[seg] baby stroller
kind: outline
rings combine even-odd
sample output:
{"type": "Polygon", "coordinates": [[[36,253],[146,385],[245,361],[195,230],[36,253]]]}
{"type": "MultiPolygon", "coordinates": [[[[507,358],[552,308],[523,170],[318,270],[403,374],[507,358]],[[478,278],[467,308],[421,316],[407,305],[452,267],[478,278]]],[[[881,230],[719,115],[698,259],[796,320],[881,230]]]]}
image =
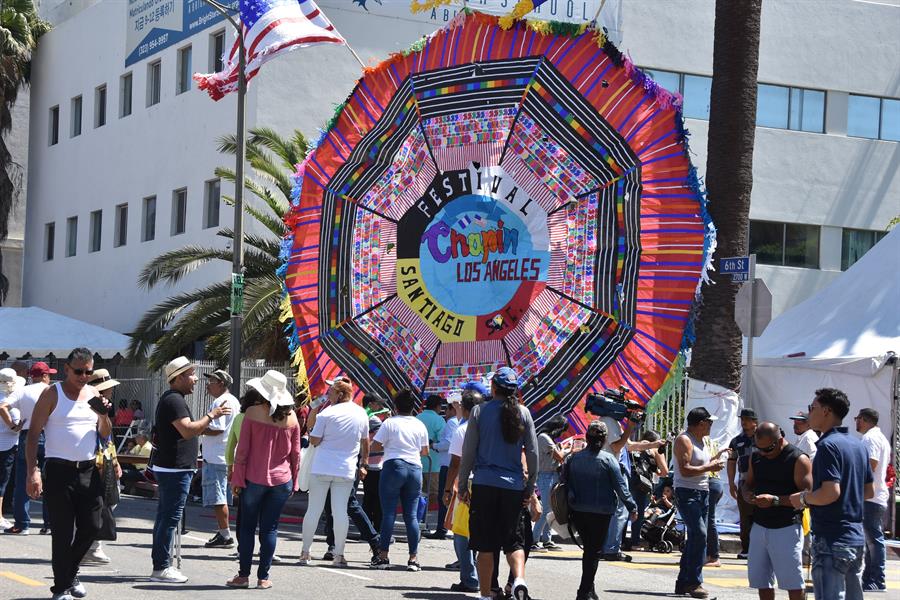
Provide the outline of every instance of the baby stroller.
{"type": "Polygon", "coordinates": [[[670,509],[661,511],[653,506],[648,512],[653,511],[646,519],[641,528],[641,538],[651,550],[662,553],[671,553],[676,548],[681,548],[684,542],[684,533],[676,529],[676,509],[673,505],[670,509]]]}

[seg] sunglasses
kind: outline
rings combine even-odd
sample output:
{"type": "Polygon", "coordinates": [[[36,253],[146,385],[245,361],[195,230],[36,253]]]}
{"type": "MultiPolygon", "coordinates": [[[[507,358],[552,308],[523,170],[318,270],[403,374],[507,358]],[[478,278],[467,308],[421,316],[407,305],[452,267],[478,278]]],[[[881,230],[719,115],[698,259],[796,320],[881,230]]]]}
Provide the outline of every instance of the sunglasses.
{"type": "Polygon", "coordinates": [[[89,376],[94,374],[94,369],[80,369],[74,368],[70,366],[70,370],[77,376],[89,376]]]}
{"type": "Polygon", "coordinates": [[[757,446],[756,447],[759,452],[766,453],[773,452],[771,451],[775,450],[778,444],[778,441],[774,442],[774,443],[767,447],[763,447],[757,446]]]}

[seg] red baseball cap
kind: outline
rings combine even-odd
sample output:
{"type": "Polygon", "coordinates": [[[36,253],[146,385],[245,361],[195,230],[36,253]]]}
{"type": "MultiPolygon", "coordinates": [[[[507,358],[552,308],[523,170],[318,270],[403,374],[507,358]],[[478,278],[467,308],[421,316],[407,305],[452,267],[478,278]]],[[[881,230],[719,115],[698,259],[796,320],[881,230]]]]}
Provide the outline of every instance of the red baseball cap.
{"type": "Polygon", "coordinates": [[[29,373],[31,377],[35,377],[42,376],[46,374],[56,374],[58,371],[49,367],[47,363],[40,361],[33,363],[30,369],[29,373]]]}

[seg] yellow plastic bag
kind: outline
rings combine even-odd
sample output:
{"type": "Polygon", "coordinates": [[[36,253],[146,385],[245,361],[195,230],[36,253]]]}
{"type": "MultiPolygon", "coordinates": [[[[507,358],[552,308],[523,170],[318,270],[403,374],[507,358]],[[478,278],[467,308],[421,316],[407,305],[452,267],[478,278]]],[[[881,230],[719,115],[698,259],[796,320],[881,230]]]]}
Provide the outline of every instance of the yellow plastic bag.
{"type": "Polygon", "coordinates": [[[452,533],[469,538],[469,505],[463,502],[457,500],[454,505],[453,510],[452,533]]]}
{"type": "Polygon", "coordinates": [[[811,528],[811,514],[809,508],[805,508],[802,513],[802,529],[804,536],[809,535],[811,528]]]}

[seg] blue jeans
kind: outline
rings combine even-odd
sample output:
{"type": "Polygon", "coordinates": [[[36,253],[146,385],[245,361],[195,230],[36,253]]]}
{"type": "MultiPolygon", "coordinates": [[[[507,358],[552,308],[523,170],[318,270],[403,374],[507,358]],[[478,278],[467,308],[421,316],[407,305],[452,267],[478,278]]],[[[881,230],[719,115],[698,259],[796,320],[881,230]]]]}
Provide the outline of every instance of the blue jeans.
{"type": "Polygon", "coordinates": [[[697,490],[685,488],[675,488],[677,507],[685,526],[687,536],[684,549],[681,556],[679,572],[676,585],[687,586],[693,586],[701,584],[703,580],[702,571],[705,560],[707,541],[707,524],[709,501],[709,492],[704,490],[697,490]]]}
{"type": "MultiPolygon", "coordinates": [[[[30,512],[30,499],[26,492],[27,480],[27,470],[25,456],[25,449],[28,430],[22,430],[19,436],[18,450],[16,455],[15,486],[13,499],[14,505],[14,514],[15,526],[24,529],[29,529],[31,521],[30,512]]],[[[38,468],[43,469],[45,457],[45,437],[43,432],[39,436],[38,449],[38,468]]],[[[48,507],[47,502],[42,502],[43,528],[50,528],[48,507]]]]}
{"type": "Polygon", "coordinates": [[[550,501],[552,488],[558,482],[559,478],[557,471],[549,472],[538,472],[537,485],[543,508],[542,514],[533,526],[532,536],[535,543],[541,542],[542,543],[551,541],[551,529],[547,520],[547,514],[551,509],[550,501]]]}
{"type": "Polygon", "coordinates": [[[434,531],[446,534],[447,529],[443,526],[446,518],[447,508],[443,502],[443,497],[446,486],[446,483],[449,467],[445,466],[441,466],[439,473],[438,496],[438,504],[439,508],[438,513],[438,520],[434,531]]]}
{"type": "Polygon", "coordinates": [[[812,546],[812,576],[815,593],[815,600],[863,600],[863,594],[861,580],[863,566],[864,546],[840,546],[832,545],[825,539],[814,536],[812,546]]]}
{"type": "Polygon", "coordinates": [[[151,555],[154,571],[162,570],[170,567],[170,555],[175,531],[180,523],[193,475],[193,471],[173,472],[165,472],[153,471],[158,487],[158,493],[159,497],[156,516],[153,530],[151,555]]]}
{"type": "Polygon", "coordinates": [[[711,559],[717,560],[720,555],[718,534],[716,524],[716,507],[724,492],[724,485],[719,478],[709,477],[709,505],[707,523],[707,537],[706,556],[711,559]]]}
{"type": "Polygon", "coordinates": [[[630,489],[634,500],[637,506],[637,519],[630,523],[631,533],[631,546],[637,546],[640,542],[640,535],[642,526],[645,520],[645,513],[650,501],[649,493],[645,493],[638,491],[637,486],[632,485],[630,489]]]}
{"type": "Polygon", "coordinates": [[[862,575],[862,586],[873,584],[881,588],[885,588],[885,572],[886,550],[883,523],[886,507],[867,500],[864,504],[864,512],[863,523],[865,535],[865,568],[862,575]]]}
{"type": "Polygon", "coordinates": [[[619,500],[615,512],[610,520],[608,531],[602,549],[602,554],[616,554],[620,552],[623,535],[628,519],[628,511],[624,504],[619,500]]]}
{"type": "Polygon", "coordinates": [[[470,587],[478,587],[479,583],[475,566],[474,557],[474,553],[468,548],[469,538],[454,533],[453,539],[456,556],[460,566],[460,584],[470,587]]]}
{"type": "Polygon", "coordinates": [[[15,446],[5,451],[0,451],[0,499],[4,496],[13,468],[17,454],[17,446],[15,446]]]}
{"type": "Polygon", "coordinates": [[[420,536],[419,526],[416,513],[419,498],[422,488],[422,467],[399,459],[384,461],[379,483],[379,495],[383,514],[380,533],[380,548],[383,552],[388,550],[393,532],[397,503],[400,502],[404,519],[410,555],[416,555],[420,536]]]}
{"type": "Polygon", "coordinates": [[[238,533],[240,562],[239,577],[249,577],[255,546],[254,535],[258,523],[260,547],[257,577],[261,580],[268,579],[276,545],[278,524],[282,510],[293,489],[292,482],[270,487],[247,481],[247,487],[240,493],[241,513],[241,521],[238,533]]]}

